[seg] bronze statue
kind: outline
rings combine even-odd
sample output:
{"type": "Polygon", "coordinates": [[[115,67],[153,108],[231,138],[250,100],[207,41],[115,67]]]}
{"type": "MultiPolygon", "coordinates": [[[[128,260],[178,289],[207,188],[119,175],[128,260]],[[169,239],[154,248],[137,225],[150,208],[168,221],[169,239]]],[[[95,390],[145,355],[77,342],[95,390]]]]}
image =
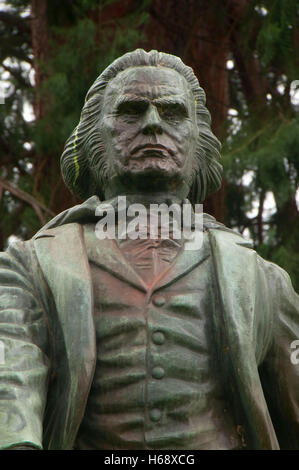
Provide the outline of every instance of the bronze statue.
{"type": "Polygon", "coordinates": [[[79,124],[67,142],[61,160],[62,174],[69,189],[86,201],[55,217],[30,240],[13,244],[0,257],[0,341],[3,346],[4,358],[0,365],[0,444],[2,448],[67,449],[299,449],[299,363],[291,360],[292,348],[299,336],[299,303],[286,272],[261,258],[244,238],[207,215],[203,216],[202,247],[186,251],[184,238],[162,237],[160,225],[158,236],[141,238],[121,237],[100,239],[96,236],[97,208],[102,200],[116,208],[118,196],[126,196],[126,204],[167,204],[199,203],[221,184],[220,144],[211,131],[209,113],[205,106],[205,95],[192,70],[177,57],[155,51],[148,52],[138,49],[119,58],[102,73],[88,92],[79,124]]]}

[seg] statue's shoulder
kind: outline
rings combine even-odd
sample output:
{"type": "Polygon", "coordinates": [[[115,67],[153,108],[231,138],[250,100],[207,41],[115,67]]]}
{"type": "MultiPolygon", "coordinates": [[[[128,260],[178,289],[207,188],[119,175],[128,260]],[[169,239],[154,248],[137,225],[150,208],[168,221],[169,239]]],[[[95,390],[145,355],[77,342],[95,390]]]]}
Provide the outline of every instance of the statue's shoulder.
{"type": "Polygon", "coordinates": [[[239,232],[229,228],[224,225],[217,222],[209,225],[206,229],[212,242],[222,246],[228,246],[232,247],[235,245],[244,247],[249,248],[253,250],[253,243],[251,240],[247,239],[239,233],[239,232]]]}
{"type": "Polygon", "coordinates": [[[50,235],[51,233],[55,234],[59,234],[63,233],[67,231],[76,230],[83,224],[97,220],[96,215],[96,210],[100,202],[99,198],[96,196],[92,196],[81,204],[72,207],[58,214],[39,230],[33,238],[40,238],[43,234],[45,237],[46,232],[50,235]],[[53,230],[58,229],[52,232],[48,232],[49,230],[53,230]]]}
{"type": "Polygon", "coordinates": [[[93,196],[81,204],[72,207],[62,212],[57,215],[52,219],[35,234],[33,238],[35,240],[44,237],[49,236],[53,237],[59,235],[63,236],[64,234],[78,231],[83,224],[89,222],[96,220],[96,216],[95,215],[97,206],[100,204],[99,198],[97,196],[93,196]]]}
{"type": "MultiPolygon", "coordinates": [[[[241,234],[223,226],[222,227],[212,228],[208,229],[210,239],[214,254],[214,256],[219,258],[227,265],[235,265],[244,271],[248,270],[250,266],[266,280],[268,285],[273,291],[273,296],[280,292],[294,292],[291,280],[289,275],[282,267],[271,261],[265,259],[258,254],[254,249],[252,241],[244,238],[241,234]]],[[[299,297],[295,293],[298,302],[299,297]]]]}
{"type": "Polygon", "coordinates": [[[277,294],[284,292],[284,293],[289,292],[289,295],[296,297],[297,309],[299,316],[299,296],[295,290],[290,276],[288,272],[280,266],[272,261],[266,260],[259,255],[258,254],[257,261],[259,266],[263,271],[268,281],[273,287],[273,291],[277,294]]]}
{"type": "Polygon", "coordinates": [[[81,231],[81,224],[78,222],[72,222],[74,223],[69,223],[49,228],[47,226],[43,227],[32,237],[32,241],[38,240],[42,238],[54,238],[59,237],[60,239],[65,237],[70,236],[71,233],[76,232],[76,233],[81,231]]]}

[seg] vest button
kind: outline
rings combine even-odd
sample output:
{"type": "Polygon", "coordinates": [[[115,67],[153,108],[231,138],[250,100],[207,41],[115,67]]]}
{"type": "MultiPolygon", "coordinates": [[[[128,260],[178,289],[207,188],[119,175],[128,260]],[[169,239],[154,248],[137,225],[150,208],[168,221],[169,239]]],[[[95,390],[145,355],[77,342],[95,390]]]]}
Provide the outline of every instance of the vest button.
{"type": "Polygon", "coordinates": [[[159,367],[154,367],[152,371],[152,377],[158,379],[159,379],[163,378],[165,374],[165,370],[161,367],[157,366],[159,367]]]}
{"type": "Polygon", "coordinates": [[[164,305],[166,303],[166,299],[162,296],[158,295],[159,296],[156,296],[153,300],[154,305],[159,307],[164,305]]]}
{"type": "Polygon", "coordinates": [[[155,408],[155,409],[150,410],[149,415],[151,420],[156,422],[160,420],[162,414],[161,410],[155,408]]]}
{"type": "Polygon", "coordinates": [[[155,344],[160,345],[164,344],[165,340],[165,336],[162,332],[158,331],[155,331],[152,336],[152,339],[155,344]]]}

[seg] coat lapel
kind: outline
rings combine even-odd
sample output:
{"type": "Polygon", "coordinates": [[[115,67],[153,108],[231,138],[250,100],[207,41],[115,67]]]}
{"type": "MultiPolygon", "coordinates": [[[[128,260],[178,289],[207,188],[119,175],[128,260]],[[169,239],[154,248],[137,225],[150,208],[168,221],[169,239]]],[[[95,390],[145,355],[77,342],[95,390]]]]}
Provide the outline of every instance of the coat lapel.
{"type": "Polygon", "coordinates": [[[154,291],[160,289],[174,282],[192,270],[210,256],[210,249],[207,237],[205,237],[203,233],[202,246],[198,249],[190,249],[190,242],[185,242],[181,250],[168,269],[153,287],[154,291]]]}
{"type": "Polygon", "coordinates": [[[134,269],[123,254],[115,239],[107,239],[99,240],[95,234],[94,225],[89,225],[84,228],[84,234],[88,259],[106,271],[111,273],[123,281],[132,285],[143,291],[147,292],[147,287],[141,278],[134,269]]]}
{"type": "Polygon", "coordinates": [[[83,416],[95,365],[96,351],[95,335],[92,312],[93,304],[89,267],[83,240],[82,227],[78,224],[69,224],[56,228],[40,232],[35,238],[34,245],[40,265],[53,296],[57,312],[50,311],[49,322],[53,322],[56,348],[54,352],[56,379],[51,387],[48,402],[48,415],[46,409],[45,432],[45,447],[51,449],[71,449],[83,416]],[[52,318],[54,314],[58,318],[52,318]]]}
{"type": "Polygon", "coordinates": [[[210,230],[209,234],[215,269],[223,318],[214,321],[222,321],[224,328],[224,336],[228,344],[222,346],[227,348],[235,377],[237,387],[248,422],[256,441],[255,448],[264,450],[271,449],[279,449],[279,447],[264,396],[258,372],[255,354],[256,320],[258,314],[264,314],[256,311],[256,297],[258,288],[263,296],[262,289],[259,285],[257,275],[258,271],[256,251],[248,250],[248,243],[238,235],[219,230],[210,230]]]}

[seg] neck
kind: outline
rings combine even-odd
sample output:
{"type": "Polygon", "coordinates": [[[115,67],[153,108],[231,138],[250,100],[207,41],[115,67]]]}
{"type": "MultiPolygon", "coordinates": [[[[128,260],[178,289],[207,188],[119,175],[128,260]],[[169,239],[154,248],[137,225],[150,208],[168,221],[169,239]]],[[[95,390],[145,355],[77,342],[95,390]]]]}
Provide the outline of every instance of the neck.
{"type": "Polygon", "coordinates": [[[142,193],[144,194],[138,193],[134,193],[122,195],[117,196],[126,196],[127,203],[137,203],[142,204],[146,207],[148,207],[152,204],[158,204],[158,205],[163,203],[168,205],[168,206],[174,203],[181,204],[182,200],[177,194],[167,193],[162,192],[158,193],[154,193],[150,194],[142,193]]]}
{"type": "Polygon", "coordinates": [[[107,200],[119,196],[125,196],[138,202],[146,204],[155,203],[161,203],[169,201],[180,201],[188,197],[190,187],[183,181],[178,182],[164,181],[157,182],[154,178],[144,182],[141,186],[132,184],[128,186],[128,182],[123,182],[116,178],[112,178],[105,189],[105,199],[107,200]]]}

